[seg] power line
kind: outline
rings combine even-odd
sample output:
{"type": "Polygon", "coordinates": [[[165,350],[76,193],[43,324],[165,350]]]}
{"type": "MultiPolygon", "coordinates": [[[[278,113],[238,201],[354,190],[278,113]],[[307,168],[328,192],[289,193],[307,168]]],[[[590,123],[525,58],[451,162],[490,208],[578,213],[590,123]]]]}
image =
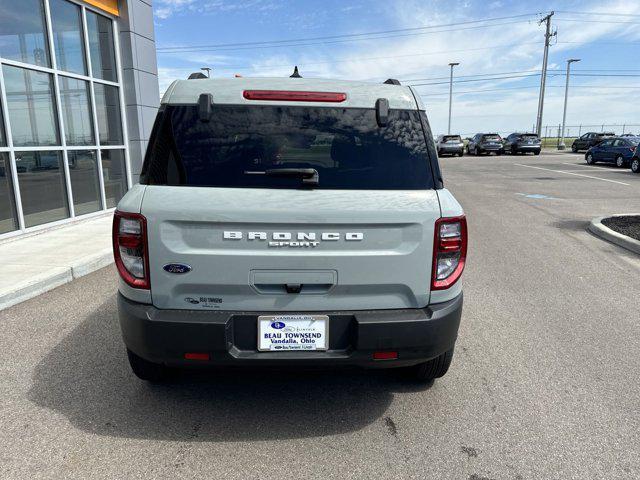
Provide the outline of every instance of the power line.
{"type": "Polygon", "coordinates": [[[556,10],[555,9],[556,13],[577,15],[598,16],[607,16],[630,17],[640,17],[640,14],[624,13],[615,13],[593,12],[578,11],[562,10],[556,10]]]}
{"type": "MultiPolygon", "coordinates": [[[[473,93],[494,92],[511,90],[539,88],[536,84],[529,86],[518,86],[487,89],[477,89],[465,91],[458,91],[453,93],[461,95],[473,93]]],[[[599,89],[640,89],[640,86],[623,86],[589,85],[583,86],[572,86],[572,88],[599,89]]],[[[444,97],[449,94],[445,92],[439,93],[419,93],[420,96],[439,96],[444,97]]],[[[547,88],[565,88],[561,85],[548,85],[547,88]]]]}
{"type": "MultiPolygon", "coordinates": [[[[229,44],[167,47],[158,48],[157,51],[164,54],[173,53],[181,53],[211,51],[225,51],[242,50],[262,48],[276,48],[305,46],[322,45],[362,41],[379,40],[383,39],[440,33],[455,31],[468,30],[493,27],[518,23],[529,22],[529,20],[517,20],[513,21],[471,26],[411,33],[377,36],[372,36],[364,38],[353,38],[330,41],[308,41],[308,43],[287,43],[285,42],[305,41],[307,40],[290,40],[270,41],[241,44],[229,44]]],[[[463,22],[450,25],[460,25],[472,22],[463,22]]],[[[435,27],[421,27],[424,28],[437,28],[435,27]]]]}
{"type": "Polygon", "coordinates": [[[610,24],[623,24],[636,25],[640,25],[640,22],[623,21],[603,20],[595,20],[579,19],[575,19],[557,18],[556,21],[559,22],[567,22],[590,23],[596,23],[603,24],[601,23],[610,24]]]}
{"type": "MultiPolygon", "coordinates": [[[[540,75],[540,73],[536,73],[534,74],[513,75],[507,76],[498,76],[486,78],[472,79],[456,80],[452,83],[459,83],[480,82],[484,82],[492,80],[499,80],[519,78],[536,77],[540,75]]],[[[412,84],[410,86],[416,87],[419,86],[438,85],[443,84],[447,84],[450,82],[432,82],[428,83],[424,83],[412,84]]]]}
{"type": "MultiPolygon", "coordinates": [[[[533,69],[531,70],[514,71],[504,72],[498,72],[482,74],[457,75],[456,78],[480,77],[500,75],[518,74],[522,73],[541,72],[537,69],[533,69]]],[[[428,80],[433,80],[446,79],[450,77],[428,77],[413,79],[404,79],[403,80],[401,76],[401,81],[406,82],[412,82],[428,80]]],[[[536,44],[539,42],[535,42],[536,44]]]]}
{"type": "MultiPolygon", "coordinates": [[[[425,52],[410,54],[382,56],[376,57],[348,58],[339,58],[335,60],[314,62],[304,63],[306,62],[296,62],[299,67],[315,65],[359,62],[369,60],[376,60],[393,59],[420,56],[425,56],[474,51],[491,50],[501,48],[510,48],[525,45],[537,44],[540,42],[522,42],[524,43],[513,44],[497,45],[467,49],[463,49],[429,52],[425,52]]],[[[253,65],[229,65],[217,68],[216,71],[225,70],[235,70],[255,68],[253,65]]],[[[290,68],[292,64],[282,64],[280,65],[266,65],[270,68],[290,68]]]]}

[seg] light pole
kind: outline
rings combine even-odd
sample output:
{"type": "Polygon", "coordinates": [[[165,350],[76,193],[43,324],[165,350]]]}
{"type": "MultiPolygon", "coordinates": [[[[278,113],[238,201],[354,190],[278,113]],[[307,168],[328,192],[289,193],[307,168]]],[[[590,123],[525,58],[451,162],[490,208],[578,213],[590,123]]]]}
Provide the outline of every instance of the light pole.
{"type": "Polygon", "coordinates": [[[459,65],[459,63],[457,62],[451,62],[453,63],[449,63],[450,69],[450,81],[449,102],[449,109],[448,124],[448,128],[447,133],[451,135],[451,124],[452,102],[452,93],[453,71],[453,67],[459,65]]]}
{"type": "Polygon", "coordinates": [[[567,104],[569,86],[570,72],[570,65],[575,62],[579,62],[581,59],[568,59],[567,62],[566,80],[565,91],[564,105],[562,125],[561,136],[560,142],[558,145],[558,150],[564,150],[566,147],[564,141],[566,120],[567,104]]]}

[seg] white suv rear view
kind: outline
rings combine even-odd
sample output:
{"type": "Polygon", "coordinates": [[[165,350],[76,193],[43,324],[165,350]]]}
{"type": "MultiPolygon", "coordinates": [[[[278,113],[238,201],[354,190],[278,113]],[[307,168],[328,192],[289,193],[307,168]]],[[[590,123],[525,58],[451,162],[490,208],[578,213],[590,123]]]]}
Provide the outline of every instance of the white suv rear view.
{"type": "Polygon", "coordinates": [[[466,259],[467,227],[461,207],[443,185],[429,124],[421,101],[411,88],[390,82],[383,84],[291,78],[176,80],[165,93],[149,144],[140,181],[119,203],[114,220],[114,254],[121,279],[118,298],[121,328],[133,371],[144,380],[161,380],[168,366],[208,365],[227,366],[327,366],[400,367],[427,381],[445,374],[451,361],[462,310],[461,276],[466,259]]]}

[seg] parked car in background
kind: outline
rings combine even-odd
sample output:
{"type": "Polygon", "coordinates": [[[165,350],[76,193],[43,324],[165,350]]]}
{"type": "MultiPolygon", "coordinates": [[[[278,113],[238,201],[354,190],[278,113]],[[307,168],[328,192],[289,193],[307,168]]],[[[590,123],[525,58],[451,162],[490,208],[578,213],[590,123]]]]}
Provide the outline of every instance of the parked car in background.
{"type": "Polygon", "coordinates": [[[480,155],[484,153],[493,153],[500,155],[505,152],[502,139],[497,133],[478,133],[471,139],[467,145],[467,153],[476,155],[480,155]]]}
{"type": "Polygon", "coordinates": [[[640,135],[635,134],[631,133],[625,133],[619,136],[624,137],[636,137],[640,136],[640,135]]]}
{"type": "Polygon", "coordinates": [[[632,158],[630,164],[631,169],[633,173],[640,173],[640,145],[638,145],[635,150],[632,158]]]}
{"type": "Polygon", "coordinates": [[[576,153],[581,150],[587,150],[592,147],[596,145],[602,141],[607,138],[614,137],[616,133],[610,132],[588,132],[573,141],[572,148],[572,152],[576,153]]]}
{"type": "Polygon", "coordinates": [[[462,139],[460,135],[441,135],[437,137],[436,144],[437,151],[438,155],[452,155],[462,156],[464,151],[464,144],[462,139]]]}
{"type": "Polygon", "coordinates": [[[604,140],[598,144],[590,148],[585,155],[586,164],[593,164],[597,162],[615,163],[617,167],[622,168],[622,167],[629,166],[640,141],[640,137],[613,137],[604,140]]]}
{"type": "Polygon", "coordinates": [[[504,148],[505,152],[513,154],[532,152],[536,155],[539,155],[541,150],[541,142],[539,136],[533,133],[513,133],[507,137],[504,142],[504,148]]]}

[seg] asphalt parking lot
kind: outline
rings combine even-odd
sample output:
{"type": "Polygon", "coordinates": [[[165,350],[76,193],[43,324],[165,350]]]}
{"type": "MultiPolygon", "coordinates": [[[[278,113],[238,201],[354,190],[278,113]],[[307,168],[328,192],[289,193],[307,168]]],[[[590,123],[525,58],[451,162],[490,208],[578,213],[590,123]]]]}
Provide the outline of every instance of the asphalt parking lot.
{"type": "Polygon", "coordinates": [[[585,229],[591,218],[610,213],[640,212],[640,175],[610,167],[585,165],[581,154],[446,158],[441,161],[446,183],[467,210],[470,235],[469,263],[465,275],[465,309],[456,353],[449,375],[429,386],[407,384],[387,372],[265,372],[190,374],[164,386],[150,386],[134,378],[127,365],[116,319],[116,269],[109,267],[0,313],[3,334],[0,338],[0,478],[26,478],[380,478],[527,479],[640,478],[640,360],[639,257],[590,235],[585,229]]]}

